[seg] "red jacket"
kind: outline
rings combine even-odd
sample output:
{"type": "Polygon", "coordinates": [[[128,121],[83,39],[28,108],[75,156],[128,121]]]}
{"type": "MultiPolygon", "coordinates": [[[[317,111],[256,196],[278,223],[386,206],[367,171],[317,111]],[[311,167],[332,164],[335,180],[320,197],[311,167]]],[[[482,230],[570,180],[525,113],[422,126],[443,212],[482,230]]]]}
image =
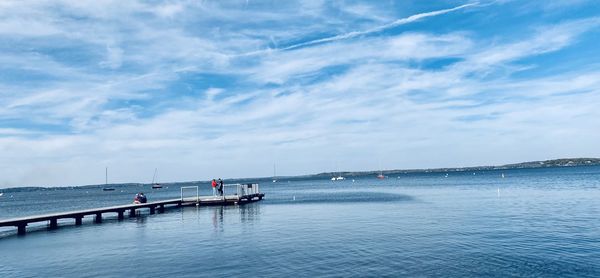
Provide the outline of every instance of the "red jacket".
{"type": "Polygon", "coordinates": [[[212,186],[213,188],[217,186],[217,183],[214,179],[212,182],[212,186]]]}

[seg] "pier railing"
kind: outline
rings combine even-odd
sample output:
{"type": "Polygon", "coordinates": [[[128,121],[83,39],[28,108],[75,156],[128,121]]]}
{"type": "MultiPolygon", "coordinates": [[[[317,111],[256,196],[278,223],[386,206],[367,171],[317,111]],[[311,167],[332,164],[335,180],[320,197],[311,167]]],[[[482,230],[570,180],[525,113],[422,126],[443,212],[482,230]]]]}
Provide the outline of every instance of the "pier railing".
{"type": "Polygon", "coordinates": [[[238,188],[238,196],[243,196],[250,195],[259,194],[259,185],[257,184],[252,184],[248,183],[250,184],[241,184],[238,188]]]}
{"type": "Polygon", "coordinates": [[[237,183],[239,184],[224,184],[224,189],[223,187],[224,195],[231,194],[236,195],[240,197],[251,195],[255,195],[260,193],[259,189],[259,185],[255,183],[241,184],[237,183]],[[231,189],[226,189],[229,188],[231,189]]]}
{"type": "Polygon", "coordinates": [[[199,189],[198,186],[184,186],[180,188],[181,192],[181,200],[183,203],[184,199],[184,191],[195,191],[196,197],[195,195],[196,203],[198,203],[200,199],[199,193],[199,189]]]}

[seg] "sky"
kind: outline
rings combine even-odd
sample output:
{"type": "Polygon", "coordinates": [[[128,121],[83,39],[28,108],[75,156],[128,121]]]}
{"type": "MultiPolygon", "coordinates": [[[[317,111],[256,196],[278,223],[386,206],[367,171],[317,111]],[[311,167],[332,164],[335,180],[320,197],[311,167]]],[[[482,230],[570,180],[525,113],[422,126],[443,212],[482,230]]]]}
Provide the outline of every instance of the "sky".
{"type": "Polygon", "coordinates": [[[106,166],[110,183],[151,182],[155,167],[158,182],[205,180],[218,177],[227,178],[272,176],[274,164],[278,175],[298,175],[334,171],[431,168],[490,165],[568,157],[600,157],[600,2],[595,0],[547,1],[490,0],[392,1],[252,1],[125,1],[97,0],[18,1],[2,0],[0,4],[0,188],[24,186],[60,186],[104,183],[106,166]]]}

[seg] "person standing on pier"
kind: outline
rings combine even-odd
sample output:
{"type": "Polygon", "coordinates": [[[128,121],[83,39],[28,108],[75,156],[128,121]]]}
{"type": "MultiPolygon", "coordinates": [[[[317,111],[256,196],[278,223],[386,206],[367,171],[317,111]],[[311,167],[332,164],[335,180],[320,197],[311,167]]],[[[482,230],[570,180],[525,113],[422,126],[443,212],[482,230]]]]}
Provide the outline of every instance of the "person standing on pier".
{"type": "Polygon", "coordinates": [[[217,196],[216,191],[217,183],[215,179],[213,179],[211,185],[212,185],[213,195],[214,196],[216,197],[217,196]]]}
{"type": "Polygon", "coordinates": [[[222,179],[220,177],[218,180],[219,188],[218,186],[219,195],[222,196],[223,196],[223,189],[224,183],[222,179]]]}

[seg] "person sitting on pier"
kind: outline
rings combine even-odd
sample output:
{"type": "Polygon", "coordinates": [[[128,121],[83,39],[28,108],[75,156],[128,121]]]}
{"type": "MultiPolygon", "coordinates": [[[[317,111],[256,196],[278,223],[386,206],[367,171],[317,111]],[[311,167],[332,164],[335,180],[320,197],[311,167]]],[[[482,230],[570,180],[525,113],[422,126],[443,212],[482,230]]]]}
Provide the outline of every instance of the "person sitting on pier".
{"type": "Polygon", "coordinates": [[[217,196],[216,191],[217,183],[215,179],[213,179],[211,185],[212,185],[213,195],[214,196],[216,197],[217,196]]]}
{"type": "Polygon", "coordinates": [[[143,194],[145,193],[141,192],[139,193],[140,197],[140,200],[139,198],[140,203],[147,203],[147,197],[143,194]]]}
{"type": "Polygon", "coordinates": [[[134,204],[139,204],[148,202],[147,201],[147,199],[145,195],[141,192],[139,193],[137,193],[134,198],[134,204]]]}

